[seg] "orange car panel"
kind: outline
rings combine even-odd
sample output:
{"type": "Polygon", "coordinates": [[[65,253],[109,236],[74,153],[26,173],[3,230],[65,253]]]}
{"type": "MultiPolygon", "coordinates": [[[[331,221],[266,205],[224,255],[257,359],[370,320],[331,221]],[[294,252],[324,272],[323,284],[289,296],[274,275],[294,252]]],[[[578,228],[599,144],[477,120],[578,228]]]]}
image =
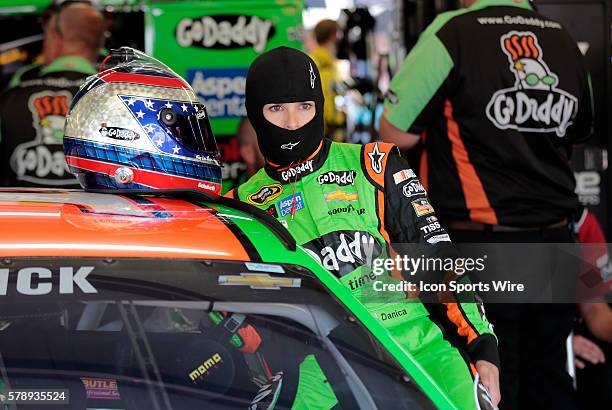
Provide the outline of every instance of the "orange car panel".
{"type": "Polygon", "coordinates": [[[49,256],[186,258],[241,260],[249,260],[249,256],[237,237],[232,232],[216,215],[214,209],[199,206],[183,200],[163,198],[146,198],[138,202],[119,195],[85,193],[81,191],[47,191],[25,192],[17,190],[1,190],[0,195],[0,256],[49,256]]]}

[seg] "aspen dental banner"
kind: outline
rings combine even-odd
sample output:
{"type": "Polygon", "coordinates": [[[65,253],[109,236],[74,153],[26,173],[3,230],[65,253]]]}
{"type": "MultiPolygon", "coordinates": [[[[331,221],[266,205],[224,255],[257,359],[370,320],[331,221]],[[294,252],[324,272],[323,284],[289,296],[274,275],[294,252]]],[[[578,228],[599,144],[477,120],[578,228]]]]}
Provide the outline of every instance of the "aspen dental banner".
{"type": "Polygon", "coordinates": [[[151,4],[145,15],[146,31],[146,51],[165,63],[188,81],[207,108],[211,123],[222,153],[224,164],[223,175],[225,192],[238,180],[245,167],[241,160],[235,134],[242,117],[247,116],[244,104],[246,73],[251,62],[261,53],[281,45],[301,48],[302,0],[216,0],[204,1],[157,2],[151,4]]]}

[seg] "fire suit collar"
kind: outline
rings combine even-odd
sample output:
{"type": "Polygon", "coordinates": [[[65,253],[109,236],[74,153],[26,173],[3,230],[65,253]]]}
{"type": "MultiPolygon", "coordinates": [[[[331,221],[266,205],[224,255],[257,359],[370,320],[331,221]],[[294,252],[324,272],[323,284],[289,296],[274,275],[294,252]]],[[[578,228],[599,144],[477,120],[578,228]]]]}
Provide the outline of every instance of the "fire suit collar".
{"type": "Polygon", "coordinates": [[[265,170],[269,177],[274,179],[284,184],[292,183],[299,180],[305,176],[313,173],[322,167],[328,156],[331,144],[331,140],[327,139],[323,139],[318,149],[307,159],[294,163],[289,166],[279,166],[266,161],[265,170]]]}
{"type": "Polygon", "coordinates": [[[70,71],[77,72],[89,75],[95,74],[97,71],[90,62],[85,59],[81,57],[75,56],[64,56],[56,59],[48,65],[42,68],[41,75],[61,71],[70,71]]]}

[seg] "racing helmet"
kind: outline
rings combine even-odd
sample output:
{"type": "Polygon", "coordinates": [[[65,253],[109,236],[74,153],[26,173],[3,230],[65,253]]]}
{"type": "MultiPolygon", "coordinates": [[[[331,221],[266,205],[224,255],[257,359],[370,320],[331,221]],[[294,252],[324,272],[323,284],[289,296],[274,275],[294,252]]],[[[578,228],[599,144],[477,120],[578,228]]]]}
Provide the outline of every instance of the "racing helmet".
{"type": "Polygon", "coordinates": [[[221,170],[218,150],[205,107],[198,99],[189,84],[163,63],[139,51],[126,47],[113,51],[107,60],[116,65],[88,78],[73,98],[66,120],[64,136],[64,150],[69,171],[75,175],[83,188],[87,190],[122,189],[166,189],[189,188],[213,194],[219,194],[221,190],[221,170]]]}

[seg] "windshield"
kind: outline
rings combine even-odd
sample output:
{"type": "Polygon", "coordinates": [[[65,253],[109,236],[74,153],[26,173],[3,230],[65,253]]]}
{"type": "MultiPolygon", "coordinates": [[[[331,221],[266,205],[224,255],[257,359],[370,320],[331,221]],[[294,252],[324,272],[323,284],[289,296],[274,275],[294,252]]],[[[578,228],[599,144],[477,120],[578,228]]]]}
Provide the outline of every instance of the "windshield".
{"type": "Polygon", "coordinates": [[[433,407],[424,395],[389,358],[383,347],[366,331],[303,268],[294,266],[214,261],[120,259],[67,259],[29,258],[0,261],[0,385],[7,389],[61,389],[69,393],[70,409],[112,409],[285,409],[298,404],[342,408],[420,409],[433,407]]]}

